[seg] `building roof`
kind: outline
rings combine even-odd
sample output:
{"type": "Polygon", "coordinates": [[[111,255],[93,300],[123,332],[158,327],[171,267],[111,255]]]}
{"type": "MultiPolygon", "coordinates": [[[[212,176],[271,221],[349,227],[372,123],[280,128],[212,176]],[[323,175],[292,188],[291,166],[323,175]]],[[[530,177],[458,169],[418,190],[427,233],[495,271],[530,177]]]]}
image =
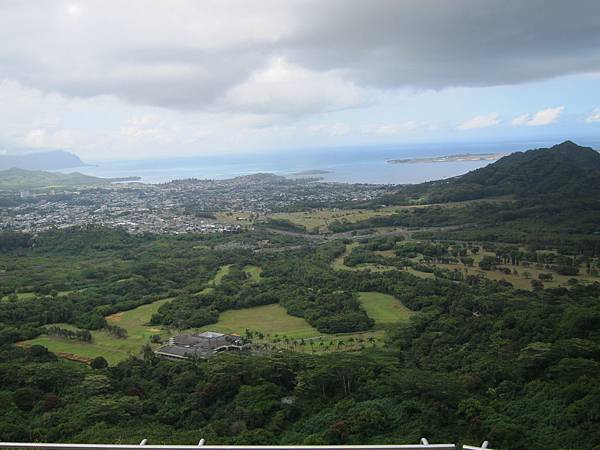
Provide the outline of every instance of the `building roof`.
{"type": "Polygon", "coordinates": [[[156,354],[173,357],[177,358],[186,359],[194,357],[198,357],[205,358],[211,355],[213,352],[205,349],[201,347],[183,347],[175,345],[168,345],[160,348],[156,351],[156,354]]]}
{"type": "Polygon", "coordinates": [[[224,334],[216,332],[208,331],[204,331],[206,332],[199,333],[194,336],[205,338],[209,338],[208,339],[221,337],[225,336],[224,334]]]}
{"type": "Polygon", "coordinates": [[[173,338],[173,341],[176,345],[181,346],[187,347],[188,346],[193,346],[199,343],[202,340],[192,335],[178,335],[173,338]]]}
{"type": "Polygon", "coordinates": [[[235,337],[216,332],[208,331],[187,335],[178,335],[170,339],[168,344],[155,351],[155,354],[174,358],[185,359],[196,357],[203,358],[207,358],[216,352],[226,349],[236,347],[240,349],[244,347],[240,346],[239,337],[235,337]]]}

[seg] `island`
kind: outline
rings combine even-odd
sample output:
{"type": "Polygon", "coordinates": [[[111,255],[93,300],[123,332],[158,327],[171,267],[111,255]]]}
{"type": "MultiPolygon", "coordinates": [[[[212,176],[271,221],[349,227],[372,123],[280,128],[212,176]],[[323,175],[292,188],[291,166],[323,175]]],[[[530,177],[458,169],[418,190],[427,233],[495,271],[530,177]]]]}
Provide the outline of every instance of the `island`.
{"type": "Polygon", "coordinates": [[[445,156],[428,157],[420,158],[396,159],[389,160],[386,162],[393,164],[418,163],[443,163],[450,162],[483,161],[496,161],[510,153],[489,153],[473,154],[467,153],[465,154],[457,154],[445,156]]]}

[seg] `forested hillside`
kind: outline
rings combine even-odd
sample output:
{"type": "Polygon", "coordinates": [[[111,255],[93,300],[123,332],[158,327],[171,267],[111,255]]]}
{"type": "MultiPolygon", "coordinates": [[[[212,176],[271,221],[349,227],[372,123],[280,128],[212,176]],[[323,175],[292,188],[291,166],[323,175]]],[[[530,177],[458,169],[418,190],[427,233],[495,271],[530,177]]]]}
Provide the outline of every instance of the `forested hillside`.
{"type": "MultiPolygon", "coordinates": [[[[330,266],[346,247],[339,241],[282,252],[254,252],[251,246],[266,235],[154,237],[138,237],[101,229],[55,231],[29,240],[6,237],[2,262],[5,299],[0,302],[3,347],[0,353],[0,396],[3,400],[0,425],[4,439],[19,441],[136,442],[148,437],[153,443],[190,443],[204,436],[210,443],[273,444],[410,443],[425,435],[433,441],[477,442],[487,439],[504,449],[591,448],[599,441],[597,406],[600,402],[600,284],[531,291],[514,290],[508,283],[469,277],[460,281],[420,278],[400,270],[376,271],[338,271],[330,266]],[[155,322],[187,327],[219,316],[219,311],[275,302],[319,328],[362,329],[374,326],[356,300],[356,292],[389,293],[416,313],[409,322],[387,326],[385,345],[335,353],[278,351],[246,356],[222,355],[206,362],[169,362],[157,359],[148,347],[112,367],[95,369],[58,359],[41,346],[13,347],[12,342],[42,333],[49,324],[68,322],[93,330],[105,326],[104,315],[170,296],[176,298],[159,309],[155,322]],[[258,284],[250,282],[240,269],[248,264],[264,267],[258,284]],[[220,282],[203,291],[222,264],[234,264],[220,282]],[[25,298],[23,291],[37,293],[25,298]],[[52,268],[60,260],[60,271],[52,268]]],[[[297,244],[299,239],[270,236],[275,247],[297,244]]],[[[374,245],[372,251],[403,247],[402,241],[374,245]]]]}
{"type": "Polygon", "coordinates": [[[413,201],[438,203],[486,198],[509,195],[519,199],[571,200],[584,198],[597,201],[600,190],[600,154],[591,148],[579,146],[571,141],[566,141],[552,147],[513,153],[485,167],[454,178],[402,187],[397,193],[384,197],[383,202],[390,204],[407,204],[413,201]]]}
{"type": "Polygon", "coordinates": [[[29,189],[50,188],[73,187],[91,185],[100,185],[110,183],[110,180],[82,174],[77,172],[68,174],[53,172],[38,171],[15,168],[0,171],[0,190],[8,190],[6,191],[29,189]]]}
{"type": "Polygon", "coordinates": [[[600,154],[591,148],[581,147],[568,141],[554,147],[515,153],[483,168],[452,179],[401,187],[396,193],[382,197],[369,205],[392,204],[406,205],[415,204],[435,204],[427,208],[406,209],[394,214],[375,217],[353,223],[333,221],[328,227],[335,232],[394,226],[407,227],[447,227],[419,234],[423,238],[452,239],[530,244],[557,247],[579,251],[590,250],[596,255],[600,250],[600,154]],[[451,207],[443,207],[446,202],[459,202],[451,207]]]}

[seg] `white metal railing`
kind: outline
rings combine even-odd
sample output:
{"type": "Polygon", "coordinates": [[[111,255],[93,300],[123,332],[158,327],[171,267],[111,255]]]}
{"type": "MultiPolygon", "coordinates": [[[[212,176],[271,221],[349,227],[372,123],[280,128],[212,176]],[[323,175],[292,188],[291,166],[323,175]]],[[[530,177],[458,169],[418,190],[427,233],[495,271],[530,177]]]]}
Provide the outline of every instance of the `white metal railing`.
{"type": "MultiPolygon", "coordinates": [[[[132,444],[83,444],[61,443],[31,443],[9,442],[0,442],[0,449],[46,450],[198,450],[200,446],[204,450],[423,450],[427,449],[450,450],[456,450],[460,447],[455,444],[430,444],[426,438],[422,438],[418,444],[398,445],[320,445],[316,446],[304,445],[263,446],[259,445],[242,446],[236,445],[205,445],[205,440],[201,439],[197,445],[147,445],[148,440],[144,439],[138,445],[132,444]]],[[[466,450],[493,450],[488,448],[489,444],[486,440],[481,447],[463,445],[462,448],[466,450]]]]}
{"type": "Polygon", "coordinates": [[[462,446],[463,450],[493,450],[489,448],[489,443],[488,441],[484,441],[480,447],[465,445],[462,446]]]}
{"type": "Polygon", "coordinates": [[[204,445],[202,441],[196,446],[180,445],[148,445],[144,440],[138,445],[89,444],[36,443],[18,443],[4,442],[0,443],[0,448],[5,449],[31,449],[50,450],[54,449],[67,450],[140,450],[140,445],[144,447],[144,450],[196,450],[200,447],[204,450],[320,450],[419,450],[423,449],[456,450],[455,444],[430,444],[426,441],[415,445],[347,445],[293,446],[295,445],[269,446],[253,445],[249,446],[225,445],[204,445]]]}

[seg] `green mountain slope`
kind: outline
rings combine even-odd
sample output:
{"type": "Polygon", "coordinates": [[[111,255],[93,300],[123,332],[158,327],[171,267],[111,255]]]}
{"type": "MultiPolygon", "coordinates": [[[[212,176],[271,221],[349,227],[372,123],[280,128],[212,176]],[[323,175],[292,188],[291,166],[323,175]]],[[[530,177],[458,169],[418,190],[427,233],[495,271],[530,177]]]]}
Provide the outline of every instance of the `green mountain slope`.
{"type": "Polygon", "coordinates": [[[35,189],[100,185],[111,183],[111,179],[100,178],[86,175],[76,172],[67,174],[50,172],[25,170],[25,169],[12,168],[8,170],[0,171],[0,190],[11,190],[9,191],[28,189],[35,189]]]}
{"type": "Polygon", "coordinates": [[[518,152],[502,158],[495,163],[454,178],[401,187],[397,192],[380,199],[387,204],[438,203],[488,198],[496,196],[511,195],[518,199],[600,199],[600,153],[588,147],[583,147],[569,141],[551,147],[518,152]]]}
{"type": "Polygon", "coordinates": [[[452,183],[456,185],[467,184],[477,185],[483,188],[487,188],[499,194],[513,194],[524,197],[532,195],[544,195],[559,192],[567,195],[571,194],[586,195],[596,192],[600,185],[600,153],[588,147],[581,147],[569,140],[553,147],[514,153],[501,159],[495,163],[454,179],[452,183]]]}

